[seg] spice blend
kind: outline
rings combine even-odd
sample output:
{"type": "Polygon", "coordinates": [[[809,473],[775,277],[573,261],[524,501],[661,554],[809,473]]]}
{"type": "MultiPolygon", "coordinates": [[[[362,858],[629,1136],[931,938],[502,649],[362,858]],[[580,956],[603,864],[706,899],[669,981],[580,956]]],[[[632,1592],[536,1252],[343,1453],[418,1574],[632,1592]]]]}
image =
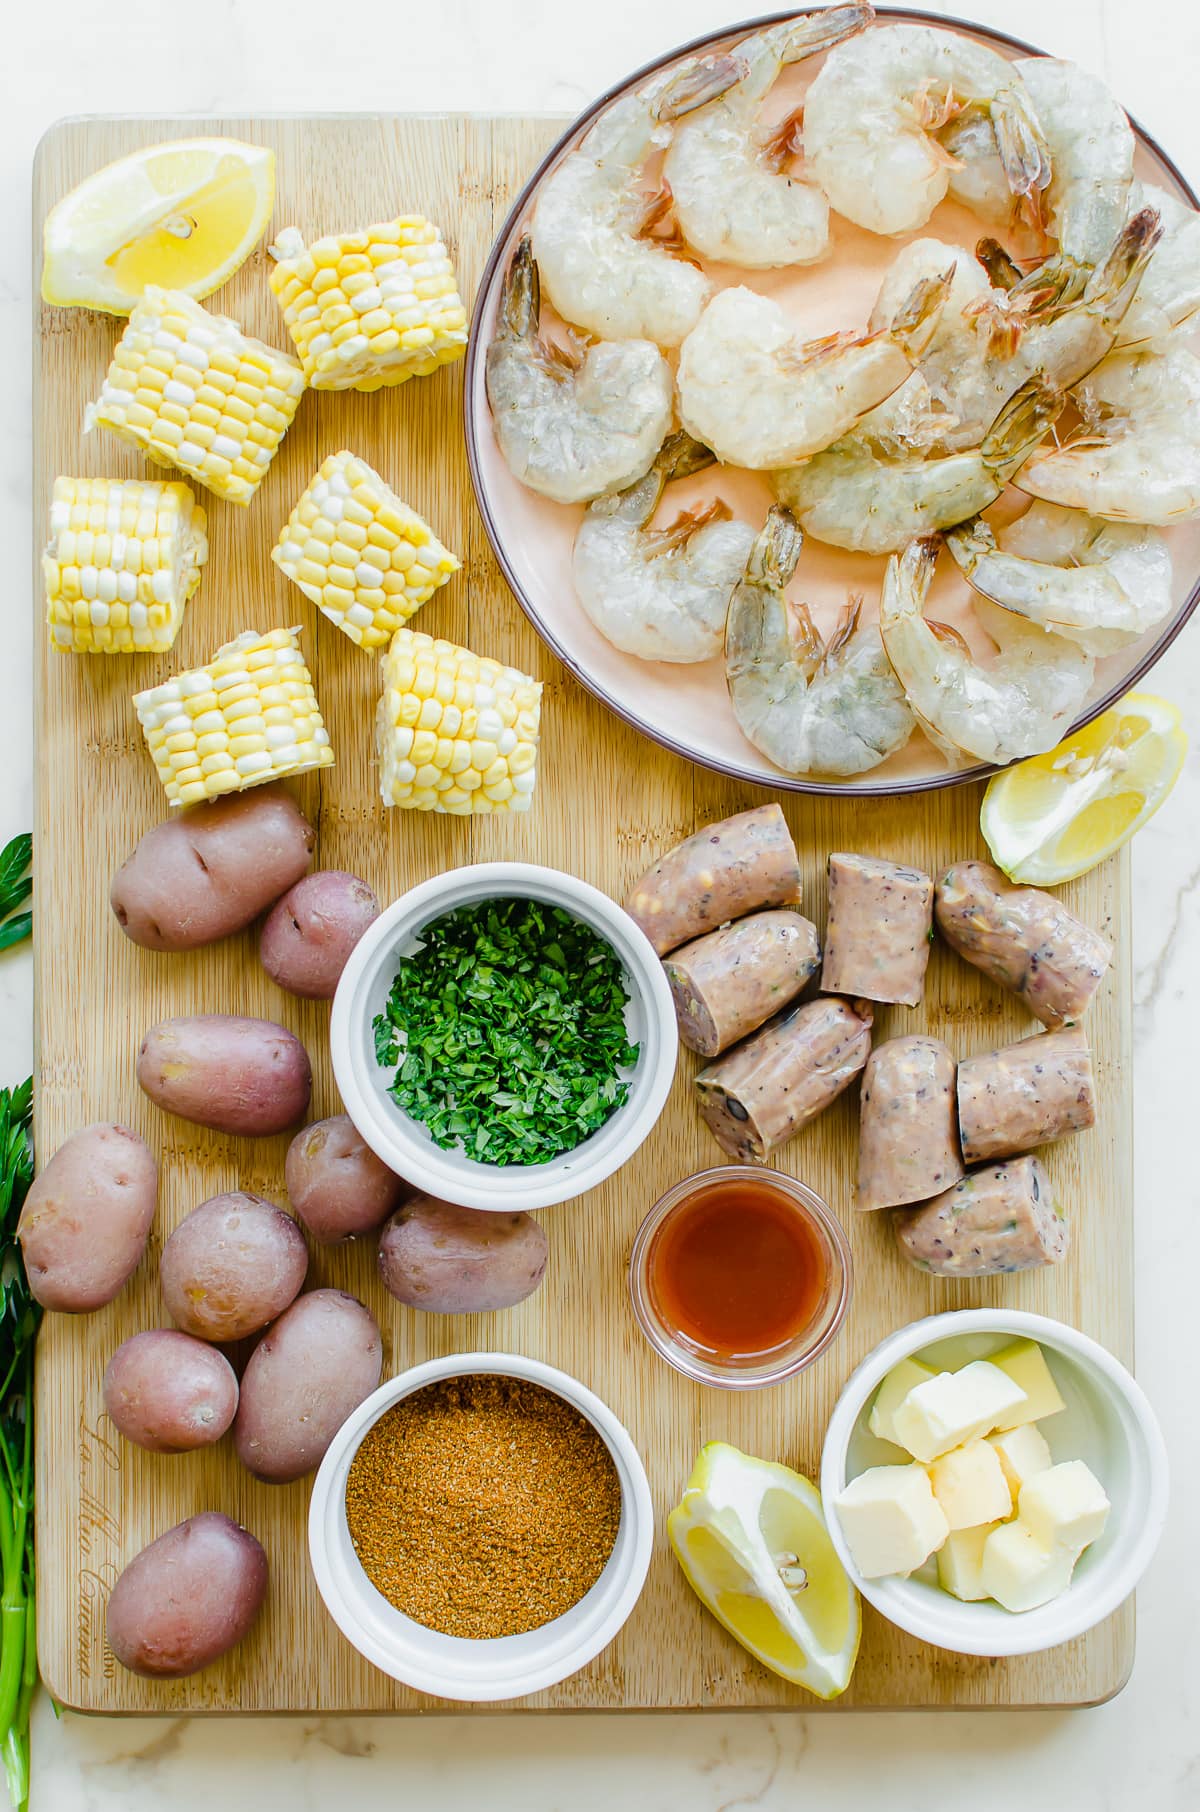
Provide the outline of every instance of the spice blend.
{"type": "Polygon", "coordinates": [[[351,1465],[346,1490],[347,1523],[355,1551],[371,1583],[398,1609],[426,1627],[451,1635],[481,1640],[537,1629],[571,1609],[599,1578],[616,1541],[621,1507],[619,1479],[609,1450],[592,1424],[566,1401],[535,1384],[497,1375],[473,1375],[432,1384],[397,1403],[367,1433],[351,1465]]]}

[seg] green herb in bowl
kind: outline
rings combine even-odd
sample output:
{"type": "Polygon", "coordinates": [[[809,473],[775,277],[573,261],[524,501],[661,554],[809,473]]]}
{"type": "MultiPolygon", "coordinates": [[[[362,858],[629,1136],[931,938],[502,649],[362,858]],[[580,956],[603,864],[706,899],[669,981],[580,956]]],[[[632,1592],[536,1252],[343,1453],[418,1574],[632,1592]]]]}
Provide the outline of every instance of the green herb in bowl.
{"type": "Polygon", "coordinates": [[[506,1166],[543,1164],[580,1145],[627,1100],[628,1084],[620,1073],[636,1064],[640,1047],[629,1042],[624,1019],[628,995],[620,959],[600,934],[565,910],[526,898],[507,896],[458,908],[422,928],[420,948],[400,961],[385,1011],[374,1019],[375,1054],[380,1067],[397,1070],[387,1092],[406,1113],[426,1127],[435,1143],[483,1163],[506,1166]]]}

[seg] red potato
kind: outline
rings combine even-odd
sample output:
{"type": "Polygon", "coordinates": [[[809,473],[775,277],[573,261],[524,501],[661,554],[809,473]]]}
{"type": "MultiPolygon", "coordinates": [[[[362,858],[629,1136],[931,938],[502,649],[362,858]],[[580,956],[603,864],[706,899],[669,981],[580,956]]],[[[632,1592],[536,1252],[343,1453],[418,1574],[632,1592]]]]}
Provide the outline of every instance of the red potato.
{"type": "Polygon", "coordinates": [[[379,1384],[382,1367],[382,1344],[377,1321],[358,1299],[335,1289],[321,1289],[299,1298],[272,1326],[254,1349],[243,1376],[234,1433],[237,1455],[251,1472],[268,1483],[286,1483],[315,1471],[342,1422],[379,1384]]]}
{"type": "Polygon", "coordinates": [[[288,1150],[285,1169],[287,1193],[291,1207],[315,1240],[326,1245],[374,1230],[395,1210],[408,1188],[404,1181],[389,1170],[364,1142],[347,1115],[343,1114],[313,1123],[296,1135],[288,1150]]]}
{"type": "Polygon", "coordinates": [[[381,910],[376,896],[362,881],[345,871],[324,870],[303,878],[280,899],[266,920],[261,934],[260,959],[266,972],[280,987],[302,998],[331,999],[352,950],[381,910]]]}
{"type": "Polygon", "coordinates": [[[381,1237],[377,1264],[384,1287],[399,1301],[411,1307],[435,1313],[458,1314],[505,1309],[522,1301],[538,1288],[546,1270],[548,1247],[544,1230],[529,1214],[480,1211],[421,1195],[401,1207],[390,1219],[381,1237]]]}
{"type": "Polygon", "coordinates": [[[144,1037],[138,1055],[137,1078],[144,1091],[161,1109],[191,1122],[234,1135],[267,1136],[294,1126],[307,1112],[311,1091],[311,1066],[305,1048],[293,1034],[271,1021],[231,1015],[216,1014],[173,1018],[153,1026],[144,1037]]]}
{"type": "Polygon", "coordinates": [[[127,1439],[149,1451],[181,1454],[219,1441],[233,1421],[239,1399],[236,1374],[222,1352],[187,1334],[168,1329],[153,1329],[132,1336],[115,1351],[106,1368],[102,1385],[105,1409],[117,1430],[127,1439]]]}
{"type": "Polygon", "coordinates": [[[270,1201],[248,1192],[231,1192],[207,1200],[191,1212],[164,1243],[160,1264],[160,1285],[165,1308],[185,1332],[200,1339],[228,1343],[260,1330],[292,1304],[302,1286],[308,1269],[308,1251],[296,1221],[270,1201]]]}
{"type": "Polygon", "coordinates": [[[248,1633],[262,1606],[268,1583],[268,1561],[262,1546],[249,1532],[221,1513],[203,1512],[179,1524],[141,1550],[120,1574],[109,1599],[105,1626],[109,1644],[119,1663],[134,1673],[154,1677],[182,1677],[196,1672],[227,1652],[248,1633]]]}
{"type": "Polygon", "coordinates": [[[263,788],[190,807],[148,830],[114,877],[109,900],[121,928],[134,943],[156,951],[188,951],[242,931],[306,872],[315,842],[315,831],[286,794],[276,788],[263,788]]]}
{"type": "Polygon", "coordinates": [[[158,1172],[154,1158],[141,1138],[128,1128],[114,1123],[95,1123],[73,1134],[51,1159],[30,1187],[17,1228],[32,1294],[45,1308],[71,1313],[89,1313],[113,1300],[139,1265],[157,1206],[158,1172]]]}

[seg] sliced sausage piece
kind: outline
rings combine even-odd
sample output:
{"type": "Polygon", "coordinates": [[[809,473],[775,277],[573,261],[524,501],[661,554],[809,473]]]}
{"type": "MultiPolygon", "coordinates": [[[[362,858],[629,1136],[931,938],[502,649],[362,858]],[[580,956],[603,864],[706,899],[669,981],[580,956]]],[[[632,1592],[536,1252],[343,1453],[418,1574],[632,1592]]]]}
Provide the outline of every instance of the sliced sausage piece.
{"type": "Polygon", "coordinates": [[[945,1043],[931,1037],[916,1035],[889,1040],[872,1051],[865,1069],[862,1088],[857,1203],[860,1210],[875,1210],[927,1199],[957,1181],[965,1173],[959,1147],[955,1103],[955,1059],[945,1043]]]}
{"type": "Polygon", "coordinates": [[[707,826],[664,855],[634,886],[625,908],[647,935],[660,956],[686,942],[761,907],[798,906],[802,895],[798,857],[779,804],[771,803],[707,826]]]}
{"type": "Polygon", "coordinates": [[[663,963],[672,990],[682,1042],[704,1056],[714,1056],[754,1030],[795,999],[820,965],[820,948],[815,927],[802,915],[786,909],[756,913],[687,944],[663,963]]]}
{"type": "Polygon", "coordinates": [[[701,1113],[722,1148],[737,1161],[762,1160],[826,1108],[862,1070],[869,1054],[872,1016],[869,1002],[824,998],[790,1010],[698,1074],[695,1084],[701,1113]]]}
{"type": "Polygon", "coordinates": [[[1068,1247],[1068,1230],[1055,1200],[1047,1173],[1037,1159],[1029,1155],[967,1174],[961,1181],[921,1206],[899,1210],[893,1218],[900,1251],[916,1268],[943,1276],[970,1277],[1017,1272],[1060,1262],[1068,1247]]]}
{"type": "Polygon", "coordinates": [[[936,891],[936,914],[939,931],[959,954],[996,982],[1014,992],[1041,1022],[1052,1029],[1074,1022],[1084,1013],[1113,959],[1108,940],[1073,916],[1056,897],[1035,888],[1010,884],[998,869],[982,861],[955,864],[940,877],[936,891]]]}
{"type": "Polygon", "coordinates": [[[1083,1030],[1073,1027],[1039,1033],[996,1051],[965,1060],[959,1065],[957,1082],[958,1112],[965,1161],[978,1162],[1008,1156],[1092,1126],[1095,1121],[1095,1095],[1091,1054],[1083,1030]]]}
{"type": "Polygon", "coordinates": [[[885,860],[837,852],[828,859],[828,919],[821,987],[828,992],[912,1006],[920,1003],[929,955],[933,905],[933,879],[918,870],[885,860]]]}

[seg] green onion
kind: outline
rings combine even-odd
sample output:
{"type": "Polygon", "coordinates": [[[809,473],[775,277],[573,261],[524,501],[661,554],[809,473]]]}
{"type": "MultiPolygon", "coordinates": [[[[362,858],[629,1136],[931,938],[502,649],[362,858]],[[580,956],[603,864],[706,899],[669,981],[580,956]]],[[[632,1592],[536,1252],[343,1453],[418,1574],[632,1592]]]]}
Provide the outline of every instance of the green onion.
{"type": "Polygon", "coordinates": [[[32,1432],[34,1344],[41,1311],[29,1289],[15,1229],[34,1173],[31,1133],[32,1079],[14,1091],[0,1090],[0,1750],[12,1806],[22,1808],[27,1804],[29,1783],[29,1718],[37,1671],[34,1613],[34,1557],[32,1432]]]}

